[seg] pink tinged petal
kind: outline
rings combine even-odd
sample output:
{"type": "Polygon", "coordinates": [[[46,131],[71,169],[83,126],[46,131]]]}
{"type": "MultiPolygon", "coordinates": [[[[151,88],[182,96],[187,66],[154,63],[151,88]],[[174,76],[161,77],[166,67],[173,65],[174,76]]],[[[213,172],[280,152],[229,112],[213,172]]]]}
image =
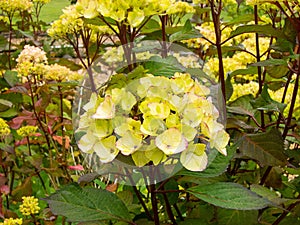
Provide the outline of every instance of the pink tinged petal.
{"type": "Polygon", "coordinates": [[[0,188],[0,193],[5,194],[3,195],[8,195],[10,193],[10,189],[8,185],[2,185],[0,188]]]}
{"type": "Polygon", "coordinates": [[[78,171],[83,171],[84,169],[82,165],[76,165],[74,166],[68,166],[68,169],[78,171]]]}

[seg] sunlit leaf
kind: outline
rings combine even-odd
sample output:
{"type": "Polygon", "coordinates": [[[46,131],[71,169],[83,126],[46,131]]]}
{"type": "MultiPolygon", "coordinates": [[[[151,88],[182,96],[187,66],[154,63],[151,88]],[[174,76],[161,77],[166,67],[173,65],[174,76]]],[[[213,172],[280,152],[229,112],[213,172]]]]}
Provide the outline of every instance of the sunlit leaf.
{"type": "Polygon", "coordinates": [[[45,199],[48,203],[51,210],[55,215],[60,215],[66,217],[68,221],[73,222],[79,222],[100,221],[113,219],[119,221],[131,222],[130,215],[126,207],[122,201],[114,194],[105,190],[98,189],[92,188],[81,188],[76,184],[69,184],[59,190],[55,193],[45,199]],[[112,206],[114,207],[107,207],[112,206]]]}

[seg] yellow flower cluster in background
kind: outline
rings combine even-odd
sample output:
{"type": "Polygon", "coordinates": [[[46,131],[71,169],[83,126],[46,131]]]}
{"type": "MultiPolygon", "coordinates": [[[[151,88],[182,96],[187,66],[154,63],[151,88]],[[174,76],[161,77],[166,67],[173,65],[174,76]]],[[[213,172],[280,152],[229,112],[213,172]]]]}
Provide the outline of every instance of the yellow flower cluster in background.
{"type": "Polygon", "coordinates": [[[4,219],[4,222],[0,222],[0,225],[22,225],[23,223],[23,222],[22,218],[16,218],[18,219],[10,218],[6,218],[8,219],[4,219]]]}
{"type": "Polygon", "coordinates": [[[29,126],[24,126],[20,128],[17,130],[17,134],[22,137],[26,137],[31,136],[37,133],[38,128],[37,126],[33,126],[27,125],[29,126]]]}
{"type": "Polygon", "coordinates": [[[37,47],[33,46],[26,45],[22,51],[19,55],[17,59],[17,68],[18,76],[22,77],[26,77],[29,79],[34,76],[39,79],[43,79],[60,82],[67,81],[76,81],[81,79],[83,77],[78,73],[70,70],[69,68],[55,64],[48,65],[48,60],[45,52],[41,49],[37,47]]]}
{"type": "Polygon", "coordinates": [[[124,23],[129,25],[132,27],[139,27],[146,18],[155,15],[161,15],[165,14],[174,15],[172,14],[182,15],[186,13],[193,13],[195,10],[191,5],[186,2],[171,0],[130,0],[132,1],[120,0],[116,1],[110,0],[77,0],[76,8],[79,13],[86,18],[94,18],[98,16],[109,17],[119,23],[124,23]]]}
{"type": "Polygon", "coordinates": [[[232,95],[230,99],[229,98],[229,102],[233,101],[240,97],[247,95],[253,95],[255,97],[258,92],[259,88],[259,84],[258,83],[254,81],[250,81],[249,83],[239,84],[241,83],[233,83],[233,90],[234,90],[232,95]]]}
{"type": "Polygon", "coordinates": [[[45,68],[45,73],[44,75],[45,79],[49,80],[58,81],[56,82],[73,81],[79,80],[81,79],[81,75],[79,73],[72,71],[68,68],[67,67],[56,64],[51,64],[53,65],[47,65],[43,68],[45,68]]]}
{"type": "MultiPolygon", "coordinates": [[[[290,109],[290,105],[294,88],[294,84],[292,83],[290,83],[286,94],[285,101],[284,101],[287,105],[287,106],[284,111],[284,116],[287,117],[290,109]]],[[[274,100],[280,102],[282,101],[282,97],[284,92],[284,87],[281,88],[275,91],[269,90],[270,97],[274,100]]],[[[293,113],[293,115],[297,120],[300,119],[300,94],[298,91],[298,96],[297,96],[293,113]]]]}
{"type": "MultiPolygon", "coordinates": [[[[258,83],[254,81],[250,81],[250,82],[242,84],[238,83],[233,83],[233,93],[230,99],[229,98],[229,102],[232,102],[238,98],[247,95],[252,95],[255,97],[257,94],[259,89],[259,85],[258,83]]],[[[290,109],[290,105],[294,88],[294,83],[290,83],[285,98],[284,103],[288,105],[287,106],[282,114],[286,117],[287,117],[290,109]]],[[[285,87],[283,87],[279,89],[274,91],[269,89],[268,91],[272,99],[278,102],[281,102],[284,92],[285,87]]],[[[299,93],[297,99],[296,97],[295,107],[293,112],[293,116],[298,120],[300,117],[300,96],[299,93]]]]}
{"type": "Polygon", "coordinates": [[[138,27],[147,16],[155,15],[164,13],[168,8],[171,4],[171,0],[130,0],[132,1],[120,0],[116,1],[110,0],[78,0],[76,7],[78,11],[86,18],[93,18],[99,15],[101,15],[105,17],[109,17],[118,22],[122,22],[126,20],[131,27],[138,27]]]}
{"type": "Polygon", "coordinates": [[[0,0],[0,10],[1,10],[11,16],[13,14],[17,11],[21,11],[30,10],[32,6],[32,2],[29,0],[0,0]]]}
{"type": "Polygon", "coordinates": [[[0,118],[0,137],[6,136],[10,134],[11,131],[10,130],[8,125],[4,119],[0,118]]]}
{"type": "Polygon", "coordinates": [[[83,20],[82,16],[77,10],[74,4],[63,9],[63,13],[58,20],[54,21],[51,26],[47,31],[50,36],[57,39],[63,39],[63,40],[76,38],[71,36],[77,34],[80,32],[84,32],[84,30],[90,29],[91,33],[91,41],[96,41],[97,37],[97,35],[112,34],[111,28],[110,30],[107,26],[98,26],[90,24],[85,24],[83,20]]]}
{"type": "Polygon", "coordinates": [[[183,2],[179,1],[177,2],[176,2],[170,5],[170,6],[166,11],[167,14],[169,15],[176,14],[180,14],[184,15],[185,14],[194,13],[195,11],[195,9],[191,5],[186,2],[183,2]]]}
{"type": "Polygon", "coordinates": [[[17,62],[17,67],[16,69],[20,77],[39,76],[43,74],[44,70],[44,64],[48,64],[46,53],[41,49],[37,47],[28,45],[25,45],[23,50],[21,52],[16,60],[17,62]]]}
{"type": "Polygon", "coordinates": [[[46,52],[39,48],[34,46],[26,45],[25,44],[24,48],[16,60],[19,64],[28,62],[37,63],[47,63],[47,59],[46,52]]]}
{"type": "Polygon", "coordinates": [[[31,0],[35,3],[46,4],[50,2],[52,0],[31,0]]]}
{"type": "Polygon", "coordinates": [[[22,215],[27,216],[31,215],[38,214],[40,210],[38,199],[33,196],[23,196],[22,199],[22,203],[19,208],[22,215]]]}
{"type": "MultiPolygon", "coordinates": [[[[193,0],[193,3],[196,4],[209,4],[209,0],[193,0]]],[[[231,4],[229,3],[233,4],[237,4],[236,0],[224,0],[222,1],[223,5],[227,4],[231,4]]]]}

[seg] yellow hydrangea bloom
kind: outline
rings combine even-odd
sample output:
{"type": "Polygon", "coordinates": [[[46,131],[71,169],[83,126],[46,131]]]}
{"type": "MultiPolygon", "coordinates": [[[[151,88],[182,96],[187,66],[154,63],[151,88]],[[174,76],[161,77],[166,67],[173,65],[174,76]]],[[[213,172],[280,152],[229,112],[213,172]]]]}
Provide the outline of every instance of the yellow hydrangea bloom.
{"type": "Polygon", "coordinates": [[[47,61],[46,52],[39,48],[34,46],[26,45],[25,45],[23,50],[21,52],[16,60],[19,63],[29,62],[36,63],[47,63],[47,61]]]}
{"type": "Polygon", "coordinates": [[[32,6],[32,2],[29,0],[0,0],[0,9],[4,12],[5,12],[11,16],[13,14],[17,11],[22,11],[29,10],[32,6]]]}
{"type": "Polygon", "coordinates": [[[21,213],[25,216],[28,216],[32,214],[38,214],[40,210],[38,199],[33,196],[23,196],[22,199],[22,203],[19,208],[21,213]]]}
{"type": "Polygon", "coordinates": [[[72,71],[68,68],[67,67],[56,64],[51,64],[53,65],[46,65],[45,68],[45,73],[44,75],[45,79],[60,82],[66,81],[77,80],[81,79],[81,76],[76,72],[72,71]]]}

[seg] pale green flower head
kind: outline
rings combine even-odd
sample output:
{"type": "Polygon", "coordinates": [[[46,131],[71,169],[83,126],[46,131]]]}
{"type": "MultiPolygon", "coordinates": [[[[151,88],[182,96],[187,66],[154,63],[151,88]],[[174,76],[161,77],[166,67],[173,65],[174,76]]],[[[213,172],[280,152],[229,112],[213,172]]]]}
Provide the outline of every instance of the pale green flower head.
{"type": "Polygon", "coordinates": [[[151,162],[155,165],[166,163],[171,159],[179,159],[183,167],[193,171],[205,170],[207,163],[206,149],[214,148],[226,156],[226,146],[229,140],[229,136],[226,132],[224,126],[218,122],[219,113],[209,97],[210,90],[186,73],[177,73],[171,78],[159,76],[148,76],[136,79],[122,87],[108,88],[103,97],[92,94],[91,99],[83,108],[86,112],[80,117],[78,132],[84,132],[79,141],[79,148],[86,153],[96,153],[102,163],[112,162],[120,155],[132,159],[136,167],[141,167],[151,162]]]}

